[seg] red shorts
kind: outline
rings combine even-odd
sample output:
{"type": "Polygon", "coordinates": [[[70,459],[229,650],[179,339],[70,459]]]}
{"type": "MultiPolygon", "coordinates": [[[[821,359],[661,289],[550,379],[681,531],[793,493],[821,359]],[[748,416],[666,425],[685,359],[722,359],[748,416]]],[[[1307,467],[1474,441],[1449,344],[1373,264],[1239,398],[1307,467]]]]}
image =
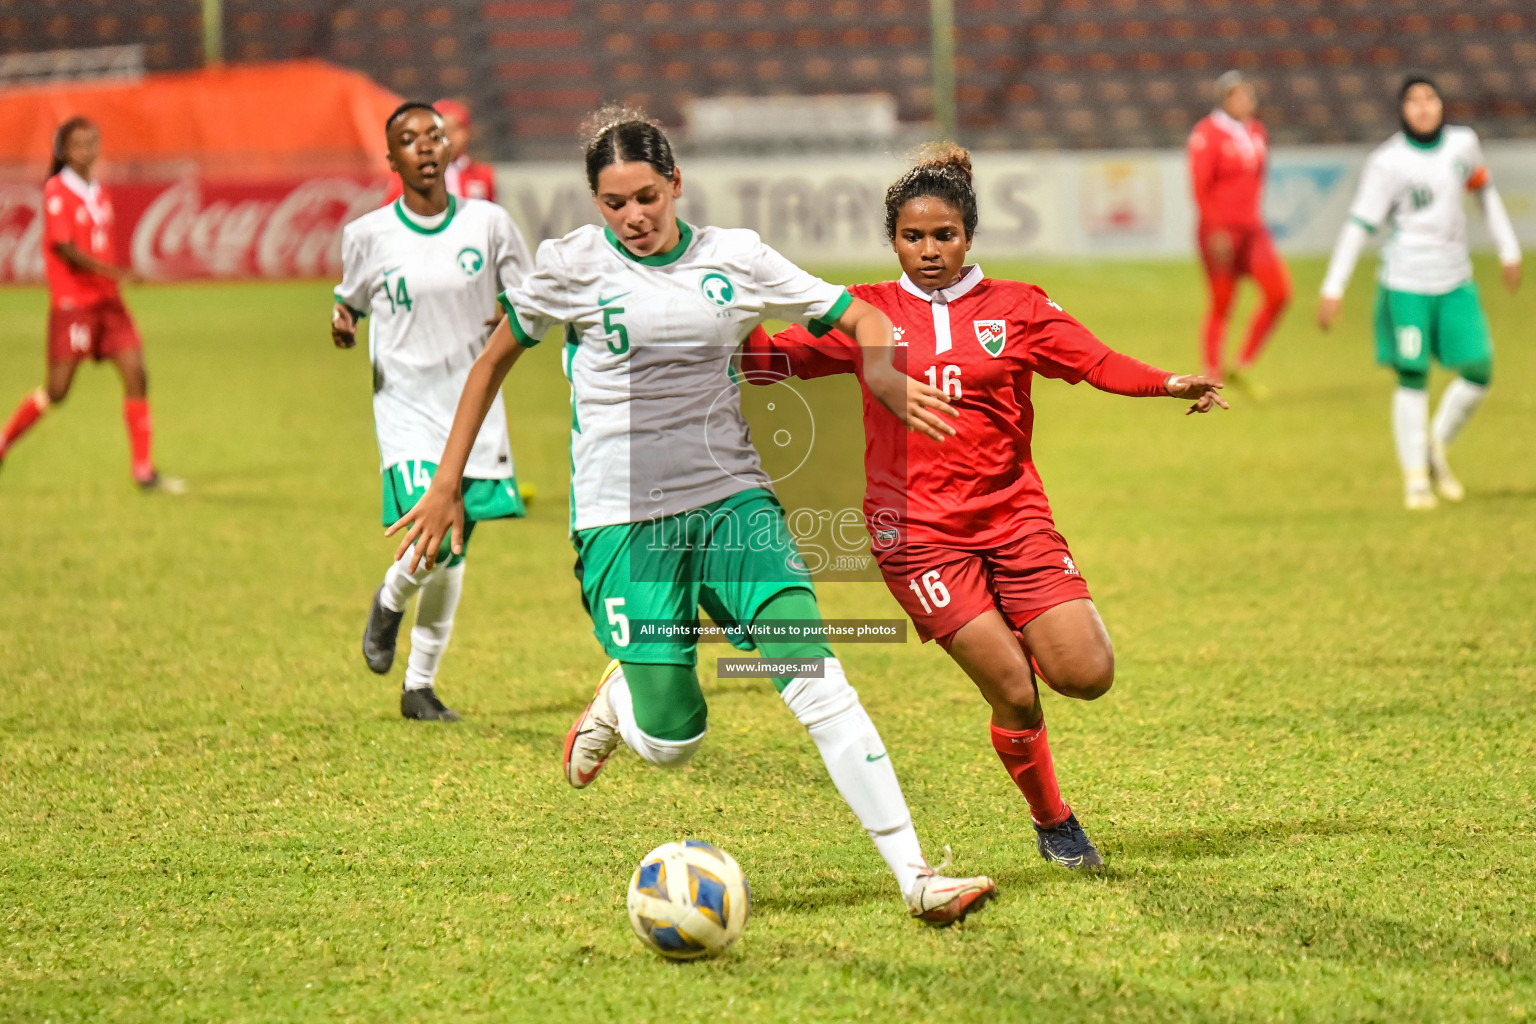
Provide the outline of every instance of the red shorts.
{"type": "Polygon", "coordinates": [[[923,642],[946,637],[990,609],[997,609],[1016,632],[1042,613],[1069,600],[1092,598],[1063,538],[1053,530],[1028,533],[996,548],[968,551],[936,544],[902,544],[876,556],[888,587],[914,623],[923,642]]]}
{"type": "Polygon", "coordinates": [[[107,299],[89,306],[71,310],[51,307],[48,322],[48,357],[50,362],[80,361],[88,358],[96,360],[110,359],[121,352],[139,349],[142,341],[121,299],[107,299]]]}
{"type": "Polygon", "coordinates": [[[1208,277],[1252,275],[1258,276],[1281,261],[1267,228],[1262,225],[1240,226],[1201,224],[1198,234],[1198,242],[1201,255],[1208,277]],[[1223,265],[1216,262],[1210,247],[1210,237],[1218,233],[1226,233],[1232,242],[1232,259],[1230,264],[1223,265]]]}

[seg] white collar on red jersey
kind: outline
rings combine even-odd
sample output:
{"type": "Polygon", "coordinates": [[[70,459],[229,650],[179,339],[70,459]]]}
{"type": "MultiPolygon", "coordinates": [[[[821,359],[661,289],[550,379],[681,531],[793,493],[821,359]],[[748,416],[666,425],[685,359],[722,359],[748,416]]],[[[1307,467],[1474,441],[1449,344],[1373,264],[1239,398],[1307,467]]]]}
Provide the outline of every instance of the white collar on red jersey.
{"type": "Polygon", "coordinates": [[[931,303],[947,304],[965,295],[984,279],[984,275],[979,265],[972,265],[960,278],[957,282],[945,288],[930,292],[923,290],[903,274],[900,280],[901,287],[909,293],[931,303]]]}
{"type": "Polygon", "coordinates": [[[1255,142],[1248,123],[1240,121],[1219,107],[1213,110],[1211,117],[1212,122],[1234,139],[1239,148],[1243,150],[1245,158],[1254,156],[1255,142]]]}
{"type": "Polygon", "coordinates": [[[71,167],[65,166],[58,175],[62,183],[82,200],[94,220],[101,220],[101,210],[99,205],[102,191],[99,183],[94,181],[88,182],[71,167]]]}

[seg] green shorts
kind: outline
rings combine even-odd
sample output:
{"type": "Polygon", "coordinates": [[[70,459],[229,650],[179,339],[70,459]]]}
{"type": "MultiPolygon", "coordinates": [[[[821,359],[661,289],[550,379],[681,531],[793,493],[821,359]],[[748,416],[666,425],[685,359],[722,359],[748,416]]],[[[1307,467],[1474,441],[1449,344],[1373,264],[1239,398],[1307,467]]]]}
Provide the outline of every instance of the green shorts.
{"type": "Polygon", "coordinates": [[[1428,374],[1432,358],[1447,368],[1456,369],[1491,362],[1493,354],[1490,332],[1474,283],[1469,281],[1446,293],[1437,295],[1398,291],[1378,286],[1374,315],[1377,362],[1403,373],[1428,374]]]}
{"type": "MultiPolygon", "coordinates": [[[[466,478],[460,483],[465,509],[465,536],[462,541],[466,549],[475,524],[480,521],[525,516],[525,509],[515,477],[500,478],[466,478]]],[[[438,464],[421,460],[408,460],[386,468],[381,475],[383,500],[382,507],[382,521],[385,526],[392,525],[419,502],[429,486],[438,464]]],[[[446,538],[437,558],[452,565],[462,561],[463,555],[449,557],[449,543],[446,538]]]]}
{"type": "Polygon", "coordinates": [[[694,666],[697,660],[695,635],[701,607],[742,651],[756,648],[744,629],[777,594],[798,587],[815,593],[808,570],[787,527],[782,507],[771,492],[755,487],[694,510],[650,521],[577,530],[572,539],[577,553],[576,572],[597,639],[610,657],[633,663],[694,666]]]}

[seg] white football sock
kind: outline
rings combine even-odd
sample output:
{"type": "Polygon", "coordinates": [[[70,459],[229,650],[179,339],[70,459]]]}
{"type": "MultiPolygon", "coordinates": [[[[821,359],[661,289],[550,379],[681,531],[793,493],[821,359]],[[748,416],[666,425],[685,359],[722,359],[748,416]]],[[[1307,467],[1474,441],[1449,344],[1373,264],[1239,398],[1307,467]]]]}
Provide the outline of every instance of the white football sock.
{"type": "Polygon", "coordinates": [[[904,899],[917,880],[922,854],[894,768],[877,731],[836,658],[826,658],[824,678],[797,677],[781,693],[785,703],[806,728],[821,755],[834,784],[869,835],[896,878],[904,899]]]}
{"type": "Polygon", "coordinates": [[[1438,404],[1431,429],[1434,439],[1442,445],[1449,445],[1458,435],[1486,397],[1490,387],[1476,384],[1458,376],[1445,389],[1438,404]]]}
{"type": "Polygon", "coordinates": [[[633,699],[622,671],[619,667],[614,672],[608,685],[607,696],[619,724],[620,735],[626,745],[644,760],[663,768],[680,768],[688,763],[702,743],[706,733],[702,732],[691,738],[679,741],[664,740],[651,736],[640,728],[635,721],[633,711],[633,699]]]}
{"type": "Polygon", "coordinates": [[[408,573],[407,569],[415,549],[413,544],[402,558],[393,563],[386,573],[383,583],[383,589],[380,599],[382,606],[393,612],[403,612],[410,600],[422,586],[430,574],[423,561],[415,574],[408,573]]]}
{"type": "Polygon", "coordinates": [[[1428,479],[1428,438],[1429,398],[1426,390],[1399,387],[1393,392],[1392,407],[1393,433],[1400,465],[1405,478],[1412,482],[1428,479]]]}
{"type": "Polygon", "coordinates": [[[428,575],[420,590],[415,624],[411,632],[411,649],[403,687],[408,690],[431,687],[452,633],[454,616],[462,591],[465,563],[461,562],[454,567],[438,566],[428,575]]]}

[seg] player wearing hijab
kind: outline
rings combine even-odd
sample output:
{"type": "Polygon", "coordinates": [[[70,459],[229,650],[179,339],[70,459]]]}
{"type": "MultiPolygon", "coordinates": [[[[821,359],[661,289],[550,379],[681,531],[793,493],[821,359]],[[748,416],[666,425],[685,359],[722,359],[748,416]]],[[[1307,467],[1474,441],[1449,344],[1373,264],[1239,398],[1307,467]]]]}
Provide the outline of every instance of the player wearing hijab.
{"type": "Polygon", "coordinates": [[[98,128],[85,117],[74,117],[64,122],[55,133],[52,163],[43,198],[43,252],[50,298],[48,327],[46,384],[25,397],[0,432],[0,462],[11,447],[50,407],[65,400],[81,361],[110,359],[116,366],[124,386],[123,414],[130,444],[132,477],[142,490],[180,493],[185,489],[182,480],[159,475],[152,459],[152,426],[141,340],[119,292],[119,282],[136,279],[129,269],[114,265],[114,212],[111,200],[93,172],[101,148],[98,128]]]}
{"type": "Polygon", "coordinates": [[[884,580],[925,641],[936,639],[976,684],[991,707],[990,742],[1029,805],[1042,857],[1071,868],[1097,872],[1104,861],[1059,792],[1035,680],[1037,674],[1062,695],[1091,701],[1109,691],[1115,667],[1112,646],[1076,562],[1056,528],[1032,455],[1032,375],[1090,384],[1118,395],[1191,399],[1190,413],[1225,405],[1212,377],[1172,375],[1110,350],[1035,285],[986,278],[979,266],[965,264],[979,217],[968,152],[955,145],[938,146],[887,190],[886,227],[904,274],[896,281],[852,287],[852,294],[889,315],[901,335],[906,373],[943,389],[932,405],[955,419],[938,434],[908,431],[876,402],[867,384],[868,353],[853,339],[836,331],[821,337],[795,326],[771,338],[754,332],[743,353],[742,372],[754,384],[856,371],[864,385],[866,520],[884,580]]]}
{"type": "Polygon", "coordinates": [[[961,918],[995,891],[988,878],[946,878],[926,864],[890,756],[823,636],[782,640],[783,620],[821,622],[812,584],[749,436],[729,362],[747,334],[768,317],[797,322],[816,334],[838,327],[872,352],[865,379],[892,422],[937,432],[937,417],[925,407],[938,393],[893,369],[891,322],[866,303],[800,269],[764,244],[754,231],[689,226],[675,217],[683,180],[664,132],[636,111],[604,110],[592,119],[586,151],[587,180],[605,227],[586,226],[540,246],[534,272],[500,298],[507,315],[472,370],[436,478],[423,500],[389,532],[409,527],[403,542],[430,560],[444,538],[457,550],[462,509],[458,481],[476,428],[510,367],[554,326],[564,326],[563,363],[573,391],[571,528],[582,595],[599,641],[614,661],[567,736],[563,757],[567,781],[579,789],[592,783],[621,742],[652,764],[674,767],[688,763],[704,739],[707,710],[695,669],[699,605],[742,647],[800,665],[775,681],[785,703],[807,729],[833,780],[895,876],[912,915],[942,925],[961,918]]]}
{"type": "MultiPolygon", "coordinates": [[[[408,102],[392,113],[385,125],[389,162],[406,188],[401,198],[348,224],[343,232],[343,280],[335,292],[331,333],[338,348],[354,347],[357,320],[372,314],[369,348],[373,370],[374,412],[381,459],[384,525],[392,524],[427,492],[471,366],[485,346],[497,293],[520,282],[530,263],[526,246],[507,212],[490,202],[452,197],[442,179],[447,149],[442,120],[430,105],[408,102]]],[[[465,547],[477,521],[523,516],[501,396],[497,392],[456,476],[467,518],[459,547],[440,563],[419,567],[406,556],[392,563],[374,597],[362,643],[364,659],[375,673],[386,674],[392,666],[404,609],[413,595],[419,595],[400,707],[404,718],[455,722],[459,717],[435,695],[434,680],[450,637],[463,584],[465,547]]]]}
{"type": "Polygon", "coordinates": [[[1219,379],[1224,377],[1256,398],[1264,392],[1251,378],[1251,369],[1292,296],[1292,286],[1288,269],[1275,248],[1261,214],[1261,196],[1267,165],[1267,136],[1263,124],[1254,117],[1257,99],[1253,88],[1237,71],[1223,74],[1216,84],[1219,106],[1194,126],[1188,141],[1190,173],[1199,216],[1198,241],[1211,299],[1202,327],[1205,374],[1219,379]],[[1261,303],[1253,313],[1236,365],[1230,371],[1225,368],[1225,337],[1236,286],[1242,275],[1251,275],[1263,293],[1261,303]]]}
{"type": "Polygon", "coordinates": [[[1476,133],[1469,127],[1444,125],[1442,99],[1434,82],[1418,74],[1407,77],[1398,94],[1402,129],[1373,151],[1366,162],[1349,216],[1336,243],[1323,284],[1318,318],[1325,331],[1337,321],[1343,294],[1368,236],[1388,227],[1391,234],[1382,246],[1374,317],[1377,362],[1396,371],[1399,381],[1392,400],[1392,427],[1405,487],[1405,506],[1411,510],[1434,508],[1436,491],[1444,500],[1461,501],[1465,491],[1451,470],[1445,452],[1485,398],[1491,381],[1493,352],[1489,329],[1472,276],[1462,198],[1469,191],[1477,197],[1496,245],[1506,287],[1515,292],[1521,278],[1521,252],[1516,234],[1487,170],[1476,133]],[[1432,358],[1458,375],[1445,389],[1431,424],[1429,414],[1428,380],[1432,358]]]}

